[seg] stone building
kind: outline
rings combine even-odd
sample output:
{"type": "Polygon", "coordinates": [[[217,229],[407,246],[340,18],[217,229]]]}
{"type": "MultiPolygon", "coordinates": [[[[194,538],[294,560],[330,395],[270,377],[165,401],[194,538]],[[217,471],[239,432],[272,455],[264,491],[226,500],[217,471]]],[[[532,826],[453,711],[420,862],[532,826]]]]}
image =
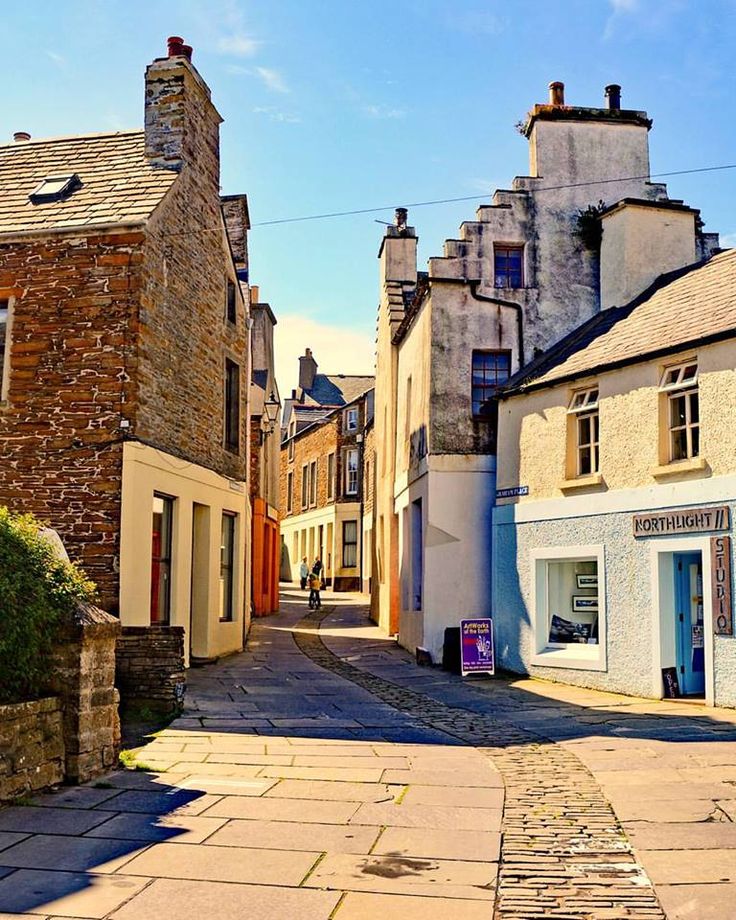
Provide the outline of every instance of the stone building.
{"type": "Polygon", "coordinates": [[[145,71],[145,129],[36,141],[19,132],[13,144],[0,146],[0,328],[2,332],[0,412],[0,501],[15,510],[31,512],[59,532],[70,555],[98,584],[102,607],[119,614],[124,625],[174,624],[185,627],[190,655],[204,659],[241,648],[248,624],[249,596],[248,409],[249,350],[247,289],[239,285],[219,193],[219,117],[207,86],[191,62],[191,49],[173,37],[167,57],[155,60],[145,71]]]}
{"type": "Polygon", "coordinates": [[[281,407],[278,388],[275,376],[274,349],[274,328],[277,321],[268,303],[259,302],[259,289],[255,285],[251,287],[251,354],[252,364],[250,418],[250,491],[253,516],[252,549],[252,594],[253,614],[260,616],[277,611],[279,606],[280,527],[279,519],[280,497],[279,469],[280,461],[280,430],[277,422],[281,407]]]}
{"type": "MultiPolygon", "coordinates": [[[[736,495],[736,249],[723,252],[704,264],[693,264],[692,213],[659,211],[658,217],[636,205],[626,217],[634,240],[648,233],[670,237],[666,258],[679,251],[686,267],[663,276],[630,303],[606,309],[551,348],[510,381],[499,397],[498,504],[494,512],[494,620],[498,661],[505,668],[575,684],[655,698],[677,692],[719,705],[736,706],[736,648],[732,614],[733,523],[736,495]]],[[[623,218],[611,211],[604,221],[602,276],[632,281],[625,264],[631,253],[623,234],[609,233],[609,221],[623,218]]]]}
{"type": "Polygon", "coordinates": [[[312,352],[308,348],[300,360],[299,386],[285,402],[280,470],[281,534],[286,557],[284,576],[298,582],[300,561],[306,556],[310,567],[317,556],[323,561],[325,583],[335,590],[360,590],[363,579],[365,509],[364,488],[365,452],[365,434],[373,418],[373,377],[319,374],[312,352]]]}
{"type": "Polygon", "coordinates": [[[445,629],[466,617],[491,614],[491,515],[496,493],[496,447],[495,392],[514,372],[611,303],[624,303],[648,285],[661,272],[684,265],[680,223],[689,220],[689,248],[705,259],[717,240],[702,232],[697,213],[669,200],[665,185],[648,181],[650,120],[644,111],[621,109],[619,86],[607,86],[604,109],[565,105],[563,84],[552,83],[549,104],[534,105],[522,130],[529,143],[529,175],[515,178],[509,189],[495,191],[491,203],[478,208],[475,220],[461,224],[459,238],[446,240],[442,257],[430,258],[427,274],[416,272],[416,234],[399,208],[395,225],[387,227],[379,254],[381,294],[378,319],[375,412],[377,454],[376,529],[376,577],[373,581],[372,615],[407,648],[425,647],[436,660],[441,656],[445,629]],[[605,237],[619,235],[626,253],[625,282],[600,270],[601,228],[605,237]],[[634,211],[645,216],[641,221],[628,221],[634,211]]]}

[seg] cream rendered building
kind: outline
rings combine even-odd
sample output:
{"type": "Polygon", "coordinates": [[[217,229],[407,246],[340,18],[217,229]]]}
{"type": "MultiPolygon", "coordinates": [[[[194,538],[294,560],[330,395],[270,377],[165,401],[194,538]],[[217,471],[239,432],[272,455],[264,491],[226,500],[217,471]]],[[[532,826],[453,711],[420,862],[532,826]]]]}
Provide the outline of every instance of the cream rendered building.
{"type": "MultiPolygon", "coordinates": [[[[511,381],[499,400],[498,490],[523,491],[521,495],[499,499],[494,514],[494,621],[499,662],[504,668],[580,685],[656,698],[672,692],[673,673],[681,693],[713,704],[736,706],[736,652],[731,605],[733,516],[736,509],[736,250],[728,250],[706,262],[664,275],[629,305],[610,308],[552,348],[511,381]]],[[[614,232],[603,254],[611,277],[625,278],[621,263],[631,255],[614,232]]],[[[632,232],[652,232],[652,215],[634,207],[628,217],[632,232]]],[[[686,250],[688,235],[683,225],[671,248],[686,250]]],[[[662,224],[660,234],[675,233],[662,224]]]]}
{"type": "Polygon", "coordinates": [[[645,214],[665,212],[672,221],[688,224],[690,239],[665,259],[671,247],[666,235],[661,242],[657,272],[682,265],[683,246],[703,257],[715,240],[695,231],[696,212],[669,201],[665,186],[642,178],[649,175],[648,132],[652,124],[645,112],[620,109],[620,86],[606,87],[606,108],[565,106],[563,84],[550,84],[550,103],[533,107],[523,131],[529,142],[529,175],[515,178],[510,189],[496,191],[490,204],[479,206],[475,220],[462,223],[458,239],[446,240],[443,257],[429,259],[428,273],[416,273],[416,234],[399,208],[395,225],[387,227],[380,251],[380,301],[377,336],[375,439],[377,456],[375,521],[376,555],[372,603],[373,617],[408,649],[425,648],[436,662],[442,657],[445,627],[457,626],[463,618],[492,614],[491,518],[496,492],[496,438],[493,395],[509,376],[600,311],[602,296],[619,298],[618,279],[600,275],[600,229],[602,220],[621,234],[632,267],[638,258],[637,293],[650,283],[647,254],[657,241],[636,239],[628,221],[601,203],[631,201],[645,214]]]}

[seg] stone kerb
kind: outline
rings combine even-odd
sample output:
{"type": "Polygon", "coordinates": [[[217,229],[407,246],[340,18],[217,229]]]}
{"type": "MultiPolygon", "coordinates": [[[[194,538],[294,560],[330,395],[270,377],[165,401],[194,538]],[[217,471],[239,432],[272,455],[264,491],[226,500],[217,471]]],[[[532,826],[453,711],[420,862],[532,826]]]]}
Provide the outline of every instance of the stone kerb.
{"type": "Polygon", "coordinates": [[[115,645],[121,629],[118,619],[91,604],[79,603],[63,625],[50,662],[50,689],[60,697],[63,714],[63,733],[65,752],[65,777],[68,783],[81,783],[101,774],[116,764],[120,746],[119,695],[115,687],[115,645]]]}
{"type": "Polygon", "coordinates": [[[123,711],[142,717],[147,709],[156,714],[166,716],[178,714],[182,709],[186,685],[184,649],[184,628],[180,626],[162,626],[134,627],[124,627],[117,642],[116,657],[116,684],[120,692],[123,711]]]}
{"type": "Polygon", "coordinates": [[[54,697],[26,702],[0,705],[0,802],[7,801],[17,796],[31,793],[62,782],[64,778],[64,764],[63,719],[60,699],[54,697]]]}

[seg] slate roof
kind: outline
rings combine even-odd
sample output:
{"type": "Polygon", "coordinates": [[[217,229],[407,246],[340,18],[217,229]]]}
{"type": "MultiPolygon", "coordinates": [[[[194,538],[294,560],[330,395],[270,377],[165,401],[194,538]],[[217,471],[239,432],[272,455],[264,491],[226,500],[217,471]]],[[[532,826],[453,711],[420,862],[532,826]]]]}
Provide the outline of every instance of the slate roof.
{"type": "Polygon", "coordinates": [[[308,390],[304,390],[304,399],[303,406],[318,406],[339,407],[344,406],[353,401],[375,386],[375,377],[371,376],[335,375],[318,374],[314,378],[313,386],[308,390]]]}
{"type": "Polygon", "coordinates": [[[653,285],[626,306],[604,310],[567,336],[512,377],[501,392],[501,396],[595,373],[617,366],[635,363],[656,355],[679,350],[736,333],[736,248],[716,255],[708,261],[660,276],[653,285]]]}
{"type": "Polygon", "coordinates": [[[144,130],[74,136],[0,145],[0,234],[27,231],[41,231],[69,227],[142,222],[149,217],[176,179],[176,171],[152,167],[145,155],[144,130]],[[83,185],[64,200],[33,204],[28,197],[47,176],[77,173],[83,185]]]}

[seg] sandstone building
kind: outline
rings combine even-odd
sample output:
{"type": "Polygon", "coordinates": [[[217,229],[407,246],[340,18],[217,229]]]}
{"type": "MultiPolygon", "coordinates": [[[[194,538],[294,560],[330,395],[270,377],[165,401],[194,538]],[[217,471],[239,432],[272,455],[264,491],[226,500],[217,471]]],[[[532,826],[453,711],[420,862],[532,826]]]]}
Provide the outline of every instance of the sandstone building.
{"type": "Polygon", "coordinates": [[[366,511],[365,496],[365,464],[370,465],[370,452],[366,457],[365,436],[373,417],[373,378],[366,376],[328,375],[317,373],[317,363],[308,348],[300,360],[299,386],[284,403],[280,474],[281,530],[285,553],[284,577],[298,582],[300,562],[306,555],[310,569],[317,556],[324,562],[323,579],[335,590],[360,590],[364,576],[366,552],[365,541],[366,511]]]}
{"type": "Polygon", "coordinates": [[[648,117],[645,112],[620,108],[620,86],[608,86],[603,109],[565,105],[563,84],[552,83],[549,103],[533,107],[522,130],[529,143],[529,175],[514,178],[510,189],[496,191],[490,204],[479,206],[475,220],[463,223],[458,238],[446,240],[442,257],[430,258],[427,274],[417,272],[415,229],[408,225],[406,210],[398,209],[395,226],[388,226],[380,248],[381,298],[378,317],[375,416],[377,454],[376,521],[376,576],[373,580],[373,616],[407,648],[425,647],[437,661],[442,653],[445,627],[457,625],[462,618],[492,614],[491,516],[496,494],[496,424],[494,395],[513,373],[606,307],[627,303],[664,271],[676,269],[695,259],[706,259],[718,239],[702,232],[697,212],[669,199],[665,185],[649,181],[648,117]],[[616,258],[603,260],[602,253],[616,251],[616,258]]]}
{"type": "Polygon", "coordinates": [[[219,117],[208,88],[191,61],[191,49],[173,37],[167,57],[153,61],[145,75],[145,129],[37,141],[19,132],[14,143],[0,147],[0,501],[18,511],[30,511],[59,532],[69,553],[98,584],[102,606],[119,614],[124,625],[171,624],[185,626],[190,656],[206,659],[242,647],[250,609],[246,561],[249,557],[248,447],[249,319],[247,286],[239,283],[219,193],[219,117]]]}

